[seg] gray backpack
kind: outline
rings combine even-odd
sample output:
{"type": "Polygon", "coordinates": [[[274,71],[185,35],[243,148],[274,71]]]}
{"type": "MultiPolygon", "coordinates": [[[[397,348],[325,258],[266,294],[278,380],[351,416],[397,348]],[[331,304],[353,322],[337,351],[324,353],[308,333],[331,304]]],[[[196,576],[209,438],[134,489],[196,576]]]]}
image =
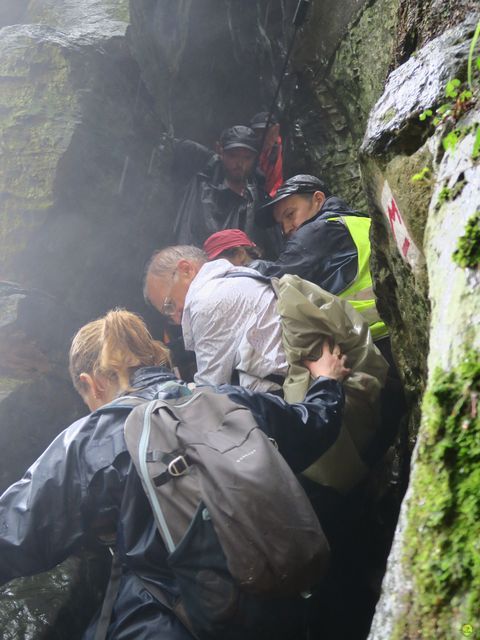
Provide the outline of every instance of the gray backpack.
{"type": "Polygon", "coordinates": [[[248,409],[232,401],[225,395],[208,390],[197,390],[192,395],[172,400],[155,400],[138,406],[131,411],[124,426],[126,443],[152,508],[158,529],[169,552],[168,562],[176,578],[180,591],[181,608],[186,612],[187,623],[198,638],[257,638],[275,633],[275,626],[282,617],[278,612],[313,586],[326,572],[329,556],[328,544],[306,494],[274,443],[262,432],[248,409]]]}

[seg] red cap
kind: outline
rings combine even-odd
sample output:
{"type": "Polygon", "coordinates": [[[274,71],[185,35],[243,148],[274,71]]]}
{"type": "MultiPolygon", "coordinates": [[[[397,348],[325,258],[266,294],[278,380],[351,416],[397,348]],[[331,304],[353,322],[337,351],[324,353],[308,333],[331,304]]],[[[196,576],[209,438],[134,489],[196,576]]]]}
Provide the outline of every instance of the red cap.
{"type": "Polygon", "coordinates": [[[225,229],[211,235],[204,243],[203,248],[210,260],[212,260],[224,251],[231,248],[242,246],[247,246],[254,247],[256,246],[243,231],[236,229],[225,229]]]}

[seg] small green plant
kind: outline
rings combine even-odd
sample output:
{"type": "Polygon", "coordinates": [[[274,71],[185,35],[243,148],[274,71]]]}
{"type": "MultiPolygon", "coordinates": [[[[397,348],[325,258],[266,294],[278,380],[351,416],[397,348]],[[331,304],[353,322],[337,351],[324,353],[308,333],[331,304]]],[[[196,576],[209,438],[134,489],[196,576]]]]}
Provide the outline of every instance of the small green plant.
{"type": "Polygon", "coordinates": [[[459,94],[459,87],[461,86],[461,82],[458,78],[454,78],[447,82],[447,84],[445,90],[445,96],[449,98],[457,98],[459,94]]]}
{"type": "Polygon", "coordinates": [[[457,264],[463,268],[477,268],[480,264],[480,209],[468,220],[465,230],[465,234],[459,238],[457,248],[454,252],[452,258],[457,264]]]}
{"type": "Polygon", "coordinates": [[[440,191],[438,197],[438,203],[441,204],[451,199],[452,194],[452,190],[448,187],[443,187],[440,191]]]}
{"type": "MultiPolygon", "coordinates": [[[[479,21],[472,39],[469,52],[467,82],[464,86],[459,78],[453,78],[448,81],[445,88],[445,96],[449,101],[438,106],[434,112],[432,108],[425,109],[419,116],[419,120],[423,122],[431,117],[434,128],[448,122],[454,125],[475,103],[479,96],[479,87],[475,86],[473,73],[475,50],[480,37],[480,21],[479,21]]],[[[460,128],[456,128],[445,135],[442,141],[445,152],[454,150],[460,138],[467,134],[460,128]]],[[[480,157],[480,134],[477,129],[477,133],[472,154],[473,159],[480,157]]],[[[480,57],[476,57],[474,66],[480,71],[480,57]]]]}
{"type": "Polygon", "coordinates": [[[414,174],[411,178],[411,182],[430,182],[431,176],[431,172],[429,167],[425,166],[418,173],[414,174]]]}
{"type": "Polygon", "coordinates": [[[432,109],[426,109],[426,110],[422,112],[419,116],[420,121],[425,121],[427,118],[432,116],[433,114],[433,113],[432,109]]]}
{"type": "Polygon", "coordinates": [[[456,128],[447,134],[442,140],[442,144],[445,151],[453,151],[455,148],[458,142],[464,134],[463,130],[456,128]]]}

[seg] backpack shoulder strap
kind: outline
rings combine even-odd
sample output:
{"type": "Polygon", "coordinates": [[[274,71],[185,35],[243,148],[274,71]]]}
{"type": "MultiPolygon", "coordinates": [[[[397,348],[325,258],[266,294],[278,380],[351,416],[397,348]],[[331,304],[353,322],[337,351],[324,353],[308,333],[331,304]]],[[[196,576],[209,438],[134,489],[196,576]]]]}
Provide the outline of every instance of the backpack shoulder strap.
{"type": "Polygon", "coordinates": [[[255,273],[244,271],[234,272],[228,273],[223,276],[225,278],[231,278],[248,277],[263,282],[263,283],[271,285],[271,278],[267,276],[261,274],[257,272],[255,273]]]}

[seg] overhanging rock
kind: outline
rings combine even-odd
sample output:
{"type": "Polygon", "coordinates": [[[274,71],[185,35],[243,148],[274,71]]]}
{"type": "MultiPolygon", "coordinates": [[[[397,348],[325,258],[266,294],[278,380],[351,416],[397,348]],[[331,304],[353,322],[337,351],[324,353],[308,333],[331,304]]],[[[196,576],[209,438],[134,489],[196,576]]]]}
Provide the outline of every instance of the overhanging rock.
{"type": "Polygon", "coordinates": [[[29,19],[51,19],[59,28],[35,24],[10,26],[0,30],[0,142],[3,151],[0,168],[0,185],[2,233],[0,237],[0,272],[2,277],[51,292],[87,320],[111,306],[122,305],[143,309],[140,280],[144,262],[153,249],[168,241],[171,213],[168,188],[154,156],[159,132],[150,97],[141,82],[138,66],[132,58],[124,36],[127,24],[107,14],[100,5],[111,7],[114,3],[65,3],[65,16],[58,10],[52,15],[54,3],[33,2],[29,19]],[[90,11],[89,20],[82,20],[90,11]]]}

